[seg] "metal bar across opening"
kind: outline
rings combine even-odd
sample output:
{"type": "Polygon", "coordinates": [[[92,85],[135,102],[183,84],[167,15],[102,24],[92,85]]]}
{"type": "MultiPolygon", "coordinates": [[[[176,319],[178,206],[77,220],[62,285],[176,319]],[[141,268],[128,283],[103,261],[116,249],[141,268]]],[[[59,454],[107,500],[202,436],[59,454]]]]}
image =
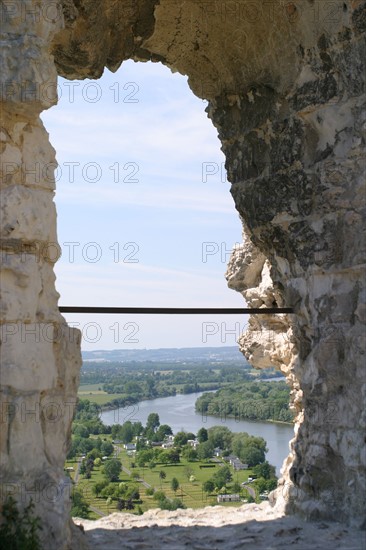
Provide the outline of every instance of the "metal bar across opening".
{"type": "Polygon", "coordinates": [[[79,313],[90,314],[94,313],[101,314],[116,314],[153,315],[151,314],[167,315],[178,314],[176,315],[217,314],[229,315],[234,314],[238,315],[243,314],[254,314],[258,315],[279,314],[289,314],[294,313],[293,308],[176,308],[154,307],[94,307],[72,306],[60,306],[58,310],[62,313],[79,313]]]}

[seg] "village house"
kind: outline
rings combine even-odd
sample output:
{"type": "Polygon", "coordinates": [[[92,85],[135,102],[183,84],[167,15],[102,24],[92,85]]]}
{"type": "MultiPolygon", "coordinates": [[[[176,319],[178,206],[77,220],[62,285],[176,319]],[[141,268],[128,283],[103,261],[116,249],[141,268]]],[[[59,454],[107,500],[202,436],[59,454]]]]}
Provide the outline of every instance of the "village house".
{"type": "Polygon", "coordinates": [[[242,463],[240,459],[238,457],[231,455],[225,458],[228,461],[235,471],[243,470],[248,469],[248,464],[246,464],[242,463]]]}
{"type": "Polygon", "coordinates": [[[222,494],[217,496],[217,501],[218,503],[231,502],[240,502],[240,498],[239,494],[222,494]]]}
{"type": "Polygon", "coordinates": [[[174,446],[174,442],[172,441],[167,441],[162,444],[162,448],[166,449],[168,448],[172,448],[174,446]]]}

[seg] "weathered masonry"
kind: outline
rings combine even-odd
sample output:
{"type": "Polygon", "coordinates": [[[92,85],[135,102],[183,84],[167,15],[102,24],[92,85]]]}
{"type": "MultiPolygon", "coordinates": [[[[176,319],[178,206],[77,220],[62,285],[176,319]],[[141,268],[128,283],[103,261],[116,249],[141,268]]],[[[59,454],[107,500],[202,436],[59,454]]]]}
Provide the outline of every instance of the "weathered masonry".
{"type": "Polygon", "coordinates": [[[69,0],[55,1],[27,0],[1,3],[1,287],[1,378],[2,388],[1,447],[1,492],[13,492],[20,504],[32,497],[44,524],[44,535],[49,548],[67,548],[71,535],[67,486],[64,482],[63,466],[69,438],[81,361],[79,332],[68,328],[58,309],[50,244],[56,242],[56,214],[54,200],[55,153],[38,115],[56,103],[56,79],[58,74],[70,79],[99,78],[106,67],[115,72],[125,59],[160,62],[187,76],[193,93],[209,101],[208,115],[217,129],[224,153],[235,205],[243,221],[244,240],[241,252],[232,257],[227,274],[229,286],[241,292],[250,306],[293,306],[296,315],[253,318],[249,331],[240,339],[243,352],[258,368],[274,364],[285,373],[292,388],[292,401],[297,413],[295,436],[274,501],[289,513],[361,523],[365,493],[365,320],[364,159],[362,155],[365,139],[364,78],[366,7],[364,0],[235,0],[69,0]]]}

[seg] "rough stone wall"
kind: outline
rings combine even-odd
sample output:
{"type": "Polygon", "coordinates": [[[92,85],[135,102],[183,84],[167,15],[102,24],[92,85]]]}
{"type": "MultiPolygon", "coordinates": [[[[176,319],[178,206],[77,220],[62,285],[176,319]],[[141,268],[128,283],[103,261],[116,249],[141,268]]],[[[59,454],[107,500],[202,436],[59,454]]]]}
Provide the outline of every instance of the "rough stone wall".
{"type": "MultiPolygon", "coordinates": [[[[125,59],[160,61],[188,76],[193,93],[209,100],[208,114],[217,129],[226,158],[235,205],[244,222],[245,240],[241,255],[232,261],[228,273],[229,285],[243,293],[249,304],[294,306],[295,315],[250,320],[250,330],[240,339],[243,352],[260,368],[273,363],[285,372],[292,387],[293,405],[298,413],[291,453],[284,467],[282,485],[275,496],[277,505],[306,516],[361,521],[365,490],[364,403],[365,378],[363,369],[365,324],[364,247],[362,220],[364,205],[362,150],[364,143],[364,61],[365,0],[238,1],[112,0],[63,0],[53,18],[47,2],[27,0],[18,3],[0,2],[4,39],[2,43],[2,179],[2,381],[6,414],[2,423],[1,458],[3,483],[44,487],[50,482],[63,483],[63,463],[70,431],[71,415],[61,415],[58,423],[47,422],[45,400],[75,403],[80,363],[79,335],[67,328],[58,312],[52,265],[57,257],[46,244],[56,242],[53,177],[54,155],[38,113],[54,104],[56,72],[68,78],[99,78],[105,66],[115,71],[125,59]],[[42,411],[38,414],[20,415],[21,405],[42,411]],[[37,328],[42,335],[31,341],[30,330],[37,328]],[[42,175],[24,173],[29,164],[42,175]],[[34,94],[21,93],[25,86],[34,87],[34,94]]],[[[55,549],[67,547],[69,535],[66,498],[42,498],[36,503],[45,523],[45,537],[55,549]]]]}
{"type": "Polygon", "coordinates": [[[310,48],[306,43],[306,32],[299,36],[299,72],[291,87],[283,94],[274,89],[257,85],[249,87],[234,106],[229,103],[211,102],[210,114],[217,126],[226,156],[236,206],[245,222],[246,243],[242,250],[243,262],[232,259],[228,274],[229,285],[242,293],[249,303],[256,306],[273,304],[294,306],[296,314],[288,319],[261,318],[251,321],[249,329],[239,341],[244,354],[260,368],[274,364],[286,374],[292,387],[293,406],[297,412],[296,436],[283,471],[282,484],[276,495],[278,501],[284,503],[288,512],[297,511],[311,518],[324,517],[362,522],[365,499],[365,415],[364,402],[365,380],[364,362],[365,344],[365,245],[363,220],[365,211],[364,136],[365,105],[364,88],[364,45],[365,5],[343,3],[342,14],[348,14],[342,25],[322,32],[310,48]],[[253,274],[253,262],[258,270],[253,274]]]}
{"type": "Polygon", "coordinates": [[[39,2],[9,2],[8,11],[1,1],[1,15],[2,47],[0,55],[1,72],[0,171],[1,238],[0,243],[1,259],[0,336],[1,352],[0,483],[0,507],[8,495],[12,495],[20,507],[25,507],[32,498],[35,505],[34,514],[43,518],[43,538],[47,548],[66,548],[70,541],[70,488],[64,476],[64,465],[78,386],[81,361],[79,331],[69,328],[58,311],[58,295],[55,289],[54,263],[59,254],[56,236],[56,213],[54,201],[54,171],[56,167],[55,154],[39,116],[40,112],[54,104],[57,74],[53,58],[48,52],[52,36],[62,27],[62,17],[53,10],[42,11],[39,2]]]}

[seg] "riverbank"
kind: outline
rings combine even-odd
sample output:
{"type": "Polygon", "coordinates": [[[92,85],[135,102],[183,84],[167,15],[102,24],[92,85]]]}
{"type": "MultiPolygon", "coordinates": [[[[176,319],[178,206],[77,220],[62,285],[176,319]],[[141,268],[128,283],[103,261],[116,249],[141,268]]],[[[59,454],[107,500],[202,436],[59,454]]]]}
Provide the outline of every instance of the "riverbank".
{"type": "MultiPolygon", "coordinates": [[[[258,423],[266,423],[278,425],[282,425],[294,427],[294,422],[288,422],[276,420],[269,419],[265,420],[256,420],[243,417],[239,417],[232,415],[227,415],[223,417],[219,415],[206,414],[202,416],[206,416],[212,418],[216,418],[220,420],[220,422],[222,422],[222,418],[227,419],[225,418],[232,419],[237,422],[244,421],[245,421],[253,423],[253,424],[258,423]]],[[[198,412],[198,414],[202,414],[200,413],[198,412]]]]}
{"type": "MultiPolygon", "coordinates": [[[[294,427],[294,422],[288,422],[276,420],[269,419],[265,420],[257,420],[241,417],[237,420],[237,417],[233,415],[228,415],[224,418],[230,418],[236,421],[248,421],[255,423],[259,422],[260,423],[264,422],[266,423],[282,425],[290,426],[294,427]]],[[[119,410],[121,407],[105,407],[101,406],[100,408],[101,412],[110,412],[119,410]]],[[[156,399],[162,399],[166,397],[161,397],[162,398],[156,398],[146,399],[129,404],[122,408],[131,407],[139,403],[148,401],[152,401],[156,399]]],[[[220,419],[220,422],[222,422],[221,415],[212,415],[207,414],[202,416],[207,416],[211,418],[215,418],[220,419]]],[[[189,394],[181,394],[177,393],[177,394],[170,396],[166,396],[169,397],[174,397],[177,395],[191,395],[189,394]]],[[[196,393],[195,391],[191,393],[196,393]]]]}

